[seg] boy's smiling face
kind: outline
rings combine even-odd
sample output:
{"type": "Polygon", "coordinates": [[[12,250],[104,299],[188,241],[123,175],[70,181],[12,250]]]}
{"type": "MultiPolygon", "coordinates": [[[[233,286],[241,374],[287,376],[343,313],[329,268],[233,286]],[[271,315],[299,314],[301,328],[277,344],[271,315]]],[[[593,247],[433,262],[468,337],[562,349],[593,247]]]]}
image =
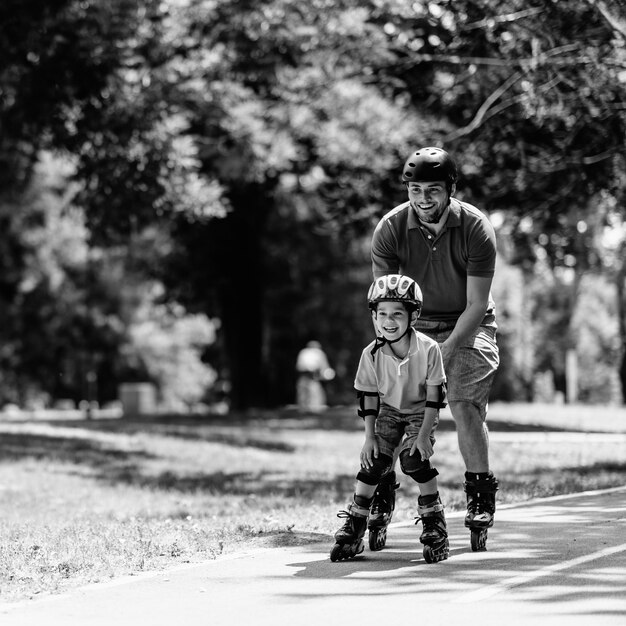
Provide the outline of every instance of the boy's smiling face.
{"type": "Polygon", "coordinates": [[[410,314],[401,302],[387,301],[382,301],[377,304],[377,309],[372,313],[379,333],[388,340],[395,340],[402,336],[405,332],[410,322],[410,314]]]}

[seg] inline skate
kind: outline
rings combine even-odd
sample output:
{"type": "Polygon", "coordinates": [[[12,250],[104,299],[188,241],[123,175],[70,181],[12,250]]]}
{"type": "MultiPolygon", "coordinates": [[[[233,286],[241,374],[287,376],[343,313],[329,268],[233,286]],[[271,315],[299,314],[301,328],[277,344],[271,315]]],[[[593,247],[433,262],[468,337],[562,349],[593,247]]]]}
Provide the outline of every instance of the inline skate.
{"type": "Polygon", "coordinates": [[[336,516],[340,518],[347,518],[344,524],[335,534],[335,544],[331,550],[329,559],[333,562],[344,559],[349,559],[361,554],[364,550],[364,543],[363,539],[367,526],[371,499],[355,496],[354,501],[348,505],[347,510],[341,511],[336,516]]]}
{"type": "Polygon", "coordinates": [[[488,528],[493,526],[496,506],[495,501],[495,495],[498,489],[498,482],[491,472],[484,475],[466,472],[465,477],[464,489],[467,497],[467,513],[465,517],[465,526],[471,530],[471,548],[473,552],[486,550],[486,545],[488,534],[488,528]]]}
{"type": "Polygon", "coordinates": [[[422,520],[423,531],[420,537],[420,542],[424,544],[423,555],[427,563],[435,563],[447,559],[449,555],[449,543],[446,523],[444,513],[444,507],[438,495],[436,500],[428,504],[424,504],[424,497],[418,496],[418,517],[416,523],[422,520]]]}
{"type": "Polygon", "coordinates": [[[376,490],[370,510],[368,525],[368,541],[370,550],[375,551],[380,551],[386,546],[387,529],[391,521],[395,505],[395,492],[399,487],[399,483],[396,482],[396,471],[392,471],[382,478],[376,490]]]}

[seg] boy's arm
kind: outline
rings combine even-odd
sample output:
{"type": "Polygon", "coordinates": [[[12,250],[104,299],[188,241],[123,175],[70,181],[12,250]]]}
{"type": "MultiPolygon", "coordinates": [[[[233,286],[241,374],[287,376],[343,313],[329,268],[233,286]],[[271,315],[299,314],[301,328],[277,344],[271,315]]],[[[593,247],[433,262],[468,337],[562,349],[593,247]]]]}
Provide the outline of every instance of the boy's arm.
{"type": "Polygon", "coordinates": [[[372,466],[373,459],[378,457],[379,452],[375,434],[375,423],[379,409],[379,398],[378,394],[359,392],[359,415],[364,419],[365,435],[365,440],[361,452],[360,459],[362,467],[369,468],[372,466]]]}
{"type": "Polygon", "coordinates": [[[423,422],[415,442],[410,453],[413,454],[415,450],[419,451],[422,460],[427,460],[434,453],[430,438],[430,434],[437,422],[440,408],[445,407],[445,393],[443,385],[426,385],[426,404],[423,422]]]}

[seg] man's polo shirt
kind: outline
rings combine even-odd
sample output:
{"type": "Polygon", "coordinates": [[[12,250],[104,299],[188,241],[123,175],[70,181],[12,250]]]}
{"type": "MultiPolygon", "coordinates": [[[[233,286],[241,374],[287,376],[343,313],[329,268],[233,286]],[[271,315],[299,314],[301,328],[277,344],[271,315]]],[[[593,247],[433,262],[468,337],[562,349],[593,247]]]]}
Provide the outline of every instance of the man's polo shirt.
{"type": "MultiPolygon", "coordinates": [[[[391,210],[380,220],[373,234],[371,251],[373,272],[376,278],[382,275],[398,273],[410,276],[417,282],[423,292],[424,302],[421,318],[430,321],[448,322],[453,326],[466,307],[467,276],[493,277],[495,271],[496,249],[495,232],[487,217],[473,206],[452,198],[446,224],[436,237],[422,225],[408,201],[391,210]]],[[[495,326],[495,305],[490,294],[488,308],[481,325],[495,326]]]]}
{"type": "Polygon", "coordinates": [[[357,372],[354,386],[357,391],[378,393],[381,401],[403,413],[411,414],[423,411],[425,407],[427,385],[439,385],[446,381],[441,352],[437,342],[420,332],[411,329],[409,350],[406,358],[400,359],[393,354],[389,345],[385,345],[372,356],[371,352],[376,342],[372,342],[363,350],[357,372]]]}

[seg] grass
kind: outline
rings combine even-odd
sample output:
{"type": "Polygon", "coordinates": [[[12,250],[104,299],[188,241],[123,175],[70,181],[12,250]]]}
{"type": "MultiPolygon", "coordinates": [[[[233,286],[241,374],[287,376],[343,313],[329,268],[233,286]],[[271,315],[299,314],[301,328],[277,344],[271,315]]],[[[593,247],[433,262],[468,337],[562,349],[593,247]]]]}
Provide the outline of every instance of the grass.
{"type": "MultiPolygon", "coordinates": [[[[360,421],[351,408],[331,410],[324,416],[299,416],[285,411],[238,418],[173,418],[38,422],[0,422],[0,603],[19,600],[125,575],[206,560],[244,548],[330,539],[339,524],[336,515],[352,494],[362,436],[360,421]]],[[[625,434],[603,434],[604,430],[626,433],[626,410],[558,409],[551,407],[501,405],[490,410],[492,465],[500,480],[499,503],[516,502],[538,497],[626,484],[625,434]],[[569,424],[592,433],[566,433],[569,424]]],[[[448,511],[464,508],[461,484],[463,469],[451,420],[442,419],[433,461],[440,471],[440,489],[448,511]]],[[[411,520],[415,515],[417,487],[402,475],[395,520],[411,520]]]]}

